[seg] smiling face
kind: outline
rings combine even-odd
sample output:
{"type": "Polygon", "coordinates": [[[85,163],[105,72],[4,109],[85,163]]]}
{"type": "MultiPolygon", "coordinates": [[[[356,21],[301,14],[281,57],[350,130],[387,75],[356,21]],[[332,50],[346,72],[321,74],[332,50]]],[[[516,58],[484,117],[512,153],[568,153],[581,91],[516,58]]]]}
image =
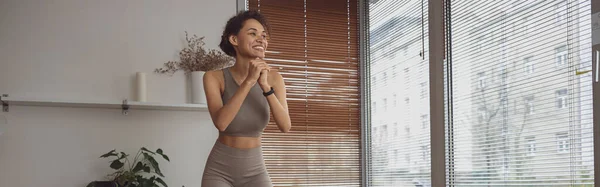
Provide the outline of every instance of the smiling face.
{"type": "Polygon", "coordinates": [[[254,59],[258,57],[262,59],[265,57],[265,52],[268,46],[267,35],[266,31],[261,23],[254,19],[249,19],[244,22],[243,26],[240,30],[236,36],[230,36],[230,41],[236,50],[237,55],[240,55],[245,58],[254,59]]]}

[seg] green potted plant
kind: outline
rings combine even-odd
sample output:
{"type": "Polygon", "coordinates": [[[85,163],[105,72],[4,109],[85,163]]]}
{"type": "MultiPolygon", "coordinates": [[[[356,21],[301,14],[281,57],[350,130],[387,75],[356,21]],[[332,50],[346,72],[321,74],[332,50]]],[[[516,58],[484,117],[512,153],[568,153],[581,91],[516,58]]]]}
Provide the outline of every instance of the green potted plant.
{"type": "Polygon", "coordinates": [[[169,158],[160,148],[155,151],[151,151],[144,147],[142,147],[137,153],[132,161],[128,160],[130,155],[123,152],[118,152],[114,149],[100,156],[100,158],[113,158],[110,162],[110,167],[116,171],[108,175],[109,181],[95,181],[88,184],[87,187],[160,187],[158,186],[169,187],[162,179],[166,176],[161,172],[158,161],[153,156],[158,156],[167,161],[170,162],[169,158]]]}
{"type": "Polygon", "coordinates": [[[206,104],[206,99],[204,94],[203,81],[202,79],[205,72],[208,71],[216,70],[231,66],[234,64],[234,58],[231,57],[219,50],[213,49],[206,50],[204,46],[205,42],[202,40],[206,37],[199,37],[195,35],[189,37],[187,31],[185,33],[187,44],[179,53],[179,61],[169,61],[165,63],[162,68],[156,68],[155,73],[172,75],[179,70],[184,71],[186,75],[190,75],[192,96],[192,103],[197,104],[206,104]]]}

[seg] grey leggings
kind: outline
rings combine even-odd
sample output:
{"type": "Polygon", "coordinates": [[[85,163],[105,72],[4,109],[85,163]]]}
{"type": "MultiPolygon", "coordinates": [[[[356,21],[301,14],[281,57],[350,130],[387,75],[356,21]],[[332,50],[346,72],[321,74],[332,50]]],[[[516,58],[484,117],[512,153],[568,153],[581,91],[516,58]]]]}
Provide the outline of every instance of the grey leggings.
{"type": "Polygon", "coordinates": [[[271,187],[273,186],[270,178],[267,172],[262,153],[262,148],[260,147],[248,149],[240,149],[228,146],[222,143],[217,140],[207,160],[202,179],[202,187],[271,187]]]}

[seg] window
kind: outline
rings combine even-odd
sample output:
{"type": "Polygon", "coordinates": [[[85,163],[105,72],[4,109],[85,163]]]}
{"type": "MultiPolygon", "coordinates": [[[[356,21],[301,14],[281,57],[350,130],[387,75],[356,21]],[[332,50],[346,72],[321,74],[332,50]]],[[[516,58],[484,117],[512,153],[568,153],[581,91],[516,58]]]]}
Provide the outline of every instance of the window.
{"type": "Polygon", "coordinates": [[[374,101],[373,100],[371,108],[373,113],[375,113],[373,114],[377,113],[377,103],[374,101]]]}
{"type": "Polygon", "coordinates": [[[562,89],[557,91],[556,92],[556,104],[557,108],[562,109],[567,107],[567,89],[562,89]]]}
{"type": "Polygon", "coordinates": [[[487,119],[487,109],[486,111],[485,107],[480,107],[478,110],[478,119],[480,123],[484,123],[487,119]]]}
{"type": "MultiPolygon", "coordinates": [[[[558,0],[552,1],[469,1],[451,0],[449,23],[444,31],[450,33],[443,39],[450,40],[447,50],[442,51],[450,55],[444,59],[444,92],[445,123],[446,177],[448,186],[594,186],[593,107],[592,76],[574,74],[577,69],[592,67],[591,44],[591,0],[571,1],[558,0]],[[482,53],[476,53],[477,37],[485,39],[482,53]],[[555,6],[561,3],[559,13],[563,20],[557,26],[555,6]],[[569,16],[568,22],[565,15],[569,16]]],[[[432,119],[438,117],[430,114],[432,119]]]]}
{"type": "Polygon", "coordinates": [[[387,98],[384,98],[383,101],[384,112],[387,112],[387,98]]]}
{"type": "Polygon", "coordinates": [[[429,159],[430,154],[430,150],[429,145],[424,145],[422,146],[421,147],[421,159],[425,161],[428,161],[429,159]]]}
{"type": "Polygon", "coordinates": [[[386,85],[387,85],[387,72],[383,72],[383,84],[386,85]]]}
{"type": "Polygon", "coordinates": [[[381,132],[383,142],[389,142],[388,135],[389,131],[388,130],[387,125],[388,124],[382,126],[382,134],[381,132]]]}
{"type": "Polygon", "coordinates": [[[567,7],[566,0],[559,0],[555,7],[556,23],[556,25],[562,26],[567,19],[567,7]]]}
{"type": "Polygon", "coordinates": [[[429,116],[427,115],[422,115],[421,117],[422,129],[426,129],[428,128],[430,124],[429,123],[429,116]]]}
{"type": "Polygon", "coordinates": [[[394,149],[393,152],[392,158],[391,158],[393,162],[392,161],[393,165],[393,166],[397,166],[398,165],[397,160],[398,162],[398,150],[396,149],[394,149]]]}
{"type": "MultiPolygon", "coordinates": [[[[354,0],[330,0],[326,3],[316,0],[294,1],[266,0],[248,0],[247,7],[252,10],[258,10],[269,19],[273,31],[270,35],[269,50],[279,53],[267,53],[266,59],[271,67],[277,69],[286,81],[287,89],[287,98],[292,125],[292,129],[286,134],[280,133],[272,118],[263,135],[262,142],[264,159],[274,186],[360,186],[361,171],[358,167],[361,162],[360,152],[361,138],[361,108],[360,93],[359,80],[359,41],[358,2],[354,0]],[[327,45],[318,45],[324,41],[327,45]]],[[[380,98],[370,101],[382,101],[380,98]]]]}
{"type": "Polygon", "coordinates": [[[399,133],[399,128],[401,128],[397,125],[399,124],[395,122],[393,126],[394,126],[394,137],[398,137],[399,133]]]}
{"type": "Polygon", "coordinates": [[[393,106],[396,107],[397,107],[397,96],[394,92],[393,97],[393,106]]]}
{"type": "Polygon", "coordinates": [[[534,114],[534,98],[532,97],[529,97],[525,98],[525,113],[528,115],[530,115],[534,114]]]}
{"type": "Polygon", "coordinates": [[[420,84],[421,94],[420,92],[421,99],[427,99],[428,93],[428,87],[427,82],[423,82],[420,84]]]}
{"type": "Polygon", "coordinates": [[[536,148],[535,137],[528,137],[524,140],[526,140],[526,152],[527,156],[535,156],[536,148]]]}
{"type": "Polygon", "coordinates": [[[556,49],[556,55],[555,57],[557,66],[561,66],[567,64],[567,53],[566,46],[561,46],[556,49]]]}
{"type": "Polygon", "coordinates": [[[533,57],[528,57],[524,58],[525,73],[530,74],[534,73],[535,69],[535,63],[531,61],[533,57]]]}
{"type": "MultiPolygon", "coordinates": [[[[389,112],[384,115],[370,116],[371,123],[379,121],[392,119],[397,122],[401,128],[400,134],[395,138],[400,141],[388,145],[390,150],[399,150],[399,158],[389,157],[391,158],[374,157],[368,167],[368,187],[400,186],[416,186],[430,183],[431,170],[430,151],[429,130],[422,130],[423,122],[420,115],[429,115],[429,64],[422,61],[429,62],[427,54],[424,59],[419,54],[423,47],[427,50],[429,45],[427,32],[428,28],[427,13],[428,1],[380,1],[369,7],[369,35],[379,35],[385,33],[383,38],[377,43],[371,43],[369,52],[381,47],[391,48],[396,58],[392,60],[382,58],[371,52],[369,56],[371,63],[377,62],[369,67],[372,76],[377,72],[388,71],[388,83],[394,83],[386,87],[378,85],[372,88],[380,91],[370,93],[371,100],[380,100],[386,97],[395,97],[400,96],[403,101],[398,102],[393,112],[389,112]],[[395,68],[399,69],[398,76],[389,76],[389,71],[395,68]],[[397,163],[402,163],[395,166],[386,163],[391,163],[390,159],[397,159],[397,163]],[[425,13],[421,13],[422,7],[425,13]]],[[[372,153],[378,145],[370,145],[372,153]]]]}
{"type": "Polygon", "coordinates": [[[483,89],[486,87],[486,77],[484,72],[482,72],[478,74],[478,87],[476,88],[483,89]]]}
{"type": "Polygon", "coordinates": [[[557,152],[562,153],[568,153],[569,151],[569,143],[568,134],[566,133],[561,133],[556,135],[557,147],[557,152]]]}
{"type": "Polygon", "coordinates": [[[372,87],[375,88],[377,87],[377,76],[375,75],[374,74],[371,78],[372,82],[371,83],[372,87]]]}

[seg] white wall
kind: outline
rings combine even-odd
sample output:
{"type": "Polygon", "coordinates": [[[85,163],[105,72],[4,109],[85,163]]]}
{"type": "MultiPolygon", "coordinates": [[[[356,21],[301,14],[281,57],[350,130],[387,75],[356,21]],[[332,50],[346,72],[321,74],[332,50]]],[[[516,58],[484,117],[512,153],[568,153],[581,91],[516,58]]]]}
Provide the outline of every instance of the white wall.
{"type": "MultiPolygon", "coordinates": [[[[227,19],[235,13],[236,1],[198,0],[130,0],[126,1],[118,0],[1,0],[0,5],[0,94],[9,94],[14,97],[25,97],[55,99],[101,100],[119,101],[126,98],[133,99],[135,93],[133,84],[135,73],[139,71],[148,73],[148,101],[171,103],[186,103],[190,102],[186,78],[181,72],[172,77],[153,74],[153,70],[169,60],[176,60],[178,52],[184,44],[184,31],[206,37],[207,47],[216,48],[219,41],[220,33],[227,19]]],[[[112,149],[124,150],[133,155],[143,145],[151,149],[162,148],[171,158],[171,162],[160,162],[169,186],[200,186],[204,162],[218,134],[207,112],[167,111],[133,111],[127,116],[122,116],[120,110],[85,108],[59,108],[11,106],[10,112],[0,114],[7,118],[6,131],[0,138],[0,187],[63,186],[85,186],[88,182],[101,179],[111,171],[107,161],[97,157],[112,149]]]]}

